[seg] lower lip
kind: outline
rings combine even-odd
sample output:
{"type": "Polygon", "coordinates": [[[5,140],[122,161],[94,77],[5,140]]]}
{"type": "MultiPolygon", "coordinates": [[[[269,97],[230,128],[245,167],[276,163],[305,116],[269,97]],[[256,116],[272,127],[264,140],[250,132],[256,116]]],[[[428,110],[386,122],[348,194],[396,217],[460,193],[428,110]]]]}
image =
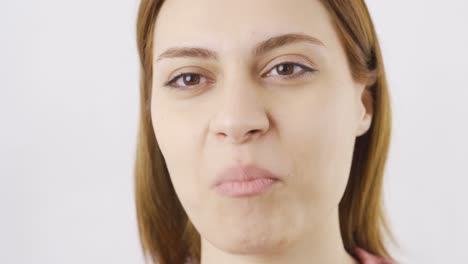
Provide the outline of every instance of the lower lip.
{"type": "Polygon", "coordinates": [[[217,191],[224,195],[236,197],[249,196],[255,195],[263,192],[271,188],[277,181],[276,179],[266,178],[259,178],[252,180],[234,181],[230,181],[224,182],[215,187],[217,191]]]}

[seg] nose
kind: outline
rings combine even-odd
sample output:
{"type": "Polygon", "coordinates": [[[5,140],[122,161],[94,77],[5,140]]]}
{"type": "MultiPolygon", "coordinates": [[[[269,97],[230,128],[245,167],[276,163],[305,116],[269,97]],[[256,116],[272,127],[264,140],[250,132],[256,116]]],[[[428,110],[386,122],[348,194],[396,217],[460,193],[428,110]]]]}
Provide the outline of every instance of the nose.
{"type": "Polygon", "coordinates": [[[250,86],[244,86],[242,87],[224,87],[223,92],[222,99],[219,103],[220,107],[219,110],[210,122],[210,131],[218,140],[227,141],[234,144],[240,144],[254,139],[259,137],[267,132],[270,126],[269,115],[265,108],[264,104],[261,99],[257,90],[250,86]]]}

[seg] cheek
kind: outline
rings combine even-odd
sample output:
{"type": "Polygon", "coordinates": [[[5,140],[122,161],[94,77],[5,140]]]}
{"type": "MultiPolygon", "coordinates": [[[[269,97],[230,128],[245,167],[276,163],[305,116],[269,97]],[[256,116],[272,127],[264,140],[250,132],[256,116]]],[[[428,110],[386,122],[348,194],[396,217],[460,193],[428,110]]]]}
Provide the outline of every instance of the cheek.
{"type": "Polygon", "coordinates": [[[192,112],[186,107],[177,107],[163,94],[153,97],[151,112],[154,132],[161,151],[166,159],[166,163],[171,163],[175,160],[182,162],[186,162],[187,157],[193,150],[194,144],[194,136],[197,131],[197,125],[194,120],[192,112]]]}
{"type": "Polygon", "coordinates": [[[197,158],[200,151],[198,145],[197,135],[201,130],[197,129],[197,125],[191,115],[182,111],[159,104],[157,107],[152,106],[152,120],[155,136],[168,170],[171,181],[178,196],[182,203],[186,205],[186,200],[191,199],[196,193],[200,181],[196,178],[199,160],[197,158]]]}
{"type": "Polygon", "coordinates": [[[283,120],[283,129],[289,129],[288,136],[282,139],[287,141],[287,146],[294,164],[294,184],[307,199],[302,199],[308,201],[316,201],[315,206],[319,203],[337,203],[341,197],[347,182],[354,146],[353,127],[353,115],[351,109],[351,96],[336,93],[320,96],[315,96],[313,100],[301,105],[290,106],[290,114],[296,117],[283,120]]]}

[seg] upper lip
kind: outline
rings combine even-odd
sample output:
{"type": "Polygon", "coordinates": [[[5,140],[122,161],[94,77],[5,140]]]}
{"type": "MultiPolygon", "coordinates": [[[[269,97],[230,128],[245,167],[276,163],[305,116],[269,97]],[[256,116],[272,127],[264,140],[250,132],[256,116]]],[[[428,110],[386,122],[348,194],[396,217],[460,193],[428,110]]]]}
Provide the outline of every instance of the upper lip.
{"type": "Polygon", "coordinates": [[[247,181],[256,179],[261,178],[268,178],[278,180],[281,178],[270,171],[264,168],[252,164],[250,165],[243,165],[233,166],[226,169],[219,173],[216,178],[213,185],[214,186],[220,185],[222,183],[230,181],[247,181]]]}

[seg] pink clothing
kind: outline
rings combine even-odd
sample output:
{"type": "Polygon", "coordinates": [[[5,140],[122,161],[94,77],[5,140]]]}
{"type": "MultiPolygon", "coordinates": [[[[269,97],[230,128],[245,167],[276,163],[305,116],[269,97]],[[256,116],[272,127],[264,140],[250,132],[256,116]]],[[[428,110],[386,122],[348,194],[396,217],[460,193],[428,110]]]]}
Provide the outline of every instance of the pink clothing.
{"type": "MultiPolygon", "coordinates": [[[[396,263],[379,256],[371,254],[371,253],[361,248],[358,247],[354,249],[360,263],[363,264],[398,264],[396,263]]],[[[185,263],[188,264],[197,264],[197,262],[195,261],[189,261],[185,263]]]]}
{"type": "Polygon", "coordinates": [[[357,247],[356,249],[355,247],[355,254],[356,252],[358,258],[361,263],[362,264],[398,264],[390,260],[382,258],[382,257],[375,255],[372,254],[365,250],[361,248],[357,247]]]}

